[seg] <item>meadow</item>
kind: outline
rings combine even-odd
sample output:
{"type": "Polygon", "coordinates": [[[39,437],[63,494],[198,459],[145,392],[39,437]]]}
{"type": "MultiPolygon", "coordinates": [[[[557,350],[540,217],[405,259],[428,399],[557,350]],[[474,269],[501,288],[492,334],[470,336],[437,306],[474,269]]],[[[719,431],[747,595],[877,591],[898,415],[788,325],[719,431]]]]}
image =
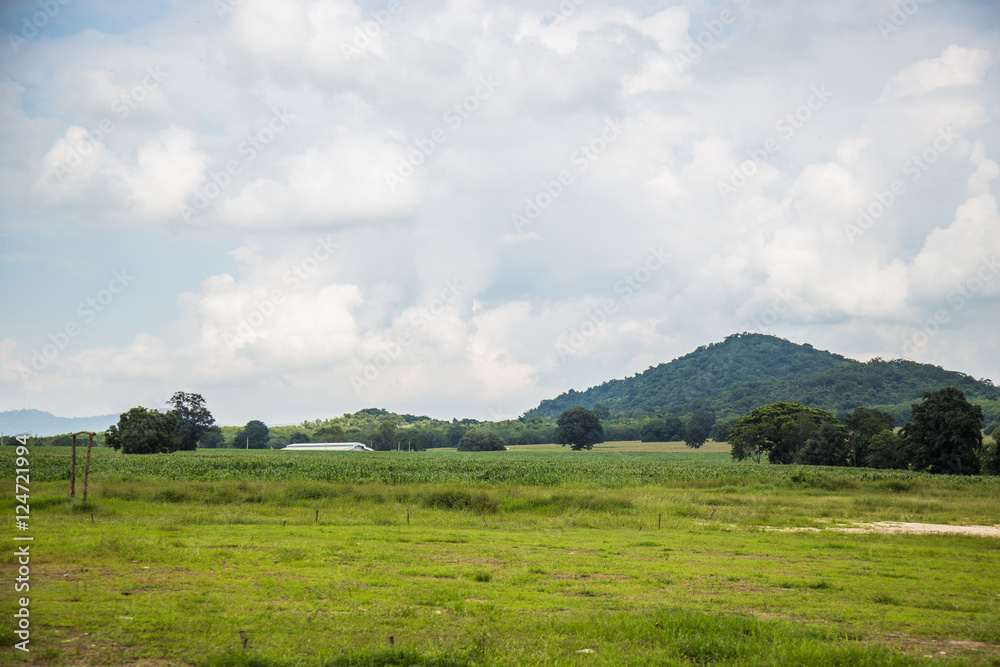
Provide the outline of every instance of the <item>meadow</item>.
{"type": "MultiPolygon", "coordinates": [[[[1000,664],[1000,537],[841,531],[863,521],[993,526],[1000,523],[1000,479],[939,477],[906,472],[733,463],[724,444],[693,451],[680,444],[607,443],[590,452],[573,452],[554,446],[525,446],[499,453],[418,452],[359,453],[210,450],[161,456],[124,456],[103,448],[93,451],[89,501],[82,503],[82,457],[78,458],[77,498],[69,501],[69,453],[64,447],[31,449],[31,654],[13,650],[13,625],[3,623],[3,665],[285,666],[356,665],[841,665],[1000,664]]],[[[0,451],[4,508],[14,514],[13,447],[0,451]]],[[[8,548],[0,561],[10,591],[17,571],[17,560],[8,548]]],[[[14,595],[3,595],[1,614],[12,619],[14,595]]]]}

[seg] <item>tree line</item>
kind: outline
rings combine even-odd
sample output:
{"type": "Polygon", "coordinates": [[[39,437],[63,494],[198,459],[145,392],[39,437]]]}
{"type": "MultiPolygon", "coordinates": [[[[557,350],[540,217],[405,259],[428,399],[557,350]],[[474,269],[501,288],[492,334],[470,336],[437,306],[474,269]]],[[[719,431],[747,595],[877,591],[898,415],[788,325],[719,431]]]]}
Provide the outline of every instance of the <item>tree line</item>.
{"type": "MultiPolygon", "coordinates": [[[[1000,467],[1000,426],[994,431],[992,444],[983,444],[981,406],[970,403],[959,388],[948,387],[924,394],[923,402],[909,407],[912,419],[896,432],[894,415],[876,408],[860,407],[837,418],[831,412],[791,402],[779,402],[759,407],[737,420],[718,420],[708,410],[695,410],[685,421],[675,415],[657,415],[648,419],[612,418],[607,405],[598,403],[591,409],[576,407],[564,411],[555,419],[528,414],[513,420],[482,422],[472,419],[445,421],[424,416],[395,414],[379,408],[367,408],[339,418],[303,422],[300,426],[270,428],[260,420],[252,420],[242,427],[218,427],[201,394],[176,392],[168,402],[169,411],[161,412],[138,406],[121,415],[119,421],[98,438],[122,453],[158,453],[220,447],[256,449],[280,448],[288,444],[307,442],[362,442],[377,450],[419,451],[439,447],[453,447],[463,451],[498,451],[521,444],[561,443],[575,449],[589,449],[603,441],[641,440],[647,442],[683,441],[694,449],[710,439],[730,442],[734,460],[766,460],[771,463],[905,469],[963,475],[984,473],[997,474],[1000,467]]],[[[69,436],[56,436],[51,444],[68,444],[69,436]]]]}
{"type": "Polygon", "coordinates": [[[946,387],[924,393],[922,402],[910,405],[911,419],[897,432],[893,427],[893,415],[877,409],[860,407],[847,414],[843,420],[837,420],[832,413],[795,403],[779,402],[757,408],[736,421],[728,436],[733,460],[751,459],[759,462],[765,458],[769,463],[902,469],[943,474],[968,475],[1000,473],[999,426],[993,433],[991,445],[983,447],[983,412],[980,406],[970,403],[959,388],[946,387]]]}

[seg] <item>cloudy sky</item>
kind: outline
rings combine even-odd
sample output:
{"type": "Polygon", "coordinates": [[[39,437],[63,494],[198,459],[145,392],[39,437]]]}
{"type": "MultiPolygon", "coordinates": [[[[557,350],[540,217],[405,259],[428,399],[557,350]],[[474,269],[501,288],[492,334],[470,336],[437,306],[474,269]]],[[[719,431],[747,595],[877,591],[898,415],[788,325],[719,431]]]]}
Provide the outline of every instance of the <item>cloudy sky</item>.
{"type": "Polygon", "coordinates": [[[0,2],[0,310],[0,410],[36,408],[66,417],[119,412],[138,404],[159,408],[175,390],[199,391],[222,424],[297,422],[372,406],[439,417],[510,418],[563,391],[633,374],[736,332],[761,331],[857,358],[911,358],[1000,382],[1000,123],[1000,20],[994,0],[670,1],[284,0],[181,0],[135,3],[78,0],[0,2]]]}

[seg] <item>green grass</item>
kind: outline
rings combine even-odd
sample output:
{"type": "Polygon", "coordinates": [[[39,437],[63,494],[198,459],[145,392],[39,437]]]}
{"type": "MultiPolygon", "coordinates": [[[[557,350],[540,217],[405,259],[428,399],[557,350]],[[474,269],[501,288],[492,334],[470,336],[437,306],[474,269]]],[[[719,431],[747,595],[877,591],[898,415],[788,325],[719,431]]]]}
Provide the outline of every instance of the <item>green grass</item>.
{"type": "MultiPolygon", "coordinates": [[[[32,654],[4,650],[0,664],[65,665],[150,665],[318,667],[322,665],[827,665],[1000,664],[1000,539],[943,535],[847,534],[833,531],[775,532],[769,528],[827,528],[855,521],[889,520],[993,525],[1000,522],[1000,486],[993,481],[829,469],[773,468],[670,453],[514,452],[475,456],[446,452],[371,456],[228,452],[162,457],[97,456],[88,504],[66,500],[68,452],[32,451],[32,654]],[[373,479],[359,483],[342,478],[360,462],[370,463],[373,479]],[[270,479],[251,478],[250,463],[278,472],[270,479]],[[570,483],[539,483],[570,468],[570,483]],[[49,475],[53,481],[38,481],[35,463],[49,475]],[[241,649],[240,630],[248,635],[249,650],[241,649]]],[[[0,556],[4,579],[12,582],[17,563],[9,549],[0,556]]],[[[5,477],[0,505],[12,513],[13,483],[5,477]]],[[[13,596],[2,596],[0,614],[11,619],[13,596]]],[[[9,621],[0,628],[6,646],[14,643],[9,621]]]]}

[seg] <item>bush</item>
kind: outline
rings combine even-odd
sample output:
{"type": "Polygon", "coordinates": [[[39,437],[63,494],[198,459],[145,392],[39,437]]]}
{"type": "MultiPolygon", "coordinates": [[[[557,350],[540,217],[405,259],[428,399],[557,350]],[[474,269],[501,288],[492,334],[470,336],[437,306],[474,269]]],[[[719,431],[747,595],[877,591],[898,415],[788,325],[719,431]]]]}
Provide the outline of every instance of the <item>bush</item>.
{"type": "Polygon", "coordinates": [[[461,438],[457,446],[458,451],[505,451],[506,447],[502,438],[491,430],[481,428],[477,428],[467,431],[461,438]]]}
{"type": "Polygon", "coordinates": [[[499,502],[485,493],[472,493],[462,490],[451,489],[434,491],[428,494],[423,498],[422,503],[425,507],[454,510],[468,510],[479,514],[496,513],[499,508],[499,502]]]}

